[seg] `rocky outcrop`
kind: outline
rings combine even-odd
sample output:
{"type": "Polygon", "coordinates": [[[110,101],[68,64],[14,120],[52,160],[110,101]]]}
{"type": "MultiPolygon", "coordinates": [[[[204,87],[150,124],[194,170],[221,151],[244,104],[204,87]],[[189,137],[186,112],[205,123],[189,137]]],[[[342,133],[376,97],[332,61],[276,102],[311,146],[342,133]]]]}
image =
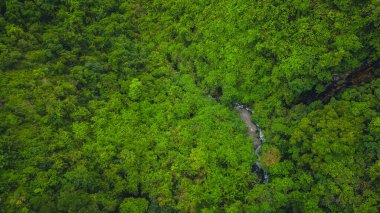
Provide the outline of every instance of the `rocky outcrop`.
{"type": "Polygon", "coordinates": [[[329,84],[327,86],[324,92],[320,93],[316,92],[315,88],[309,91],[307,91],[301,94],[298,100],[291,105],[299,104],[300,103],[309,104],[315,101],[320,100],[324,103],[326,103],[334,96],[343,90],[348,87],[353,87],[358,86],[364,83],[368,83],[375,79],[380,77],[380,60],[372,63],[365,65],[354,71],[333,76],[333,81],[329,84]]]}

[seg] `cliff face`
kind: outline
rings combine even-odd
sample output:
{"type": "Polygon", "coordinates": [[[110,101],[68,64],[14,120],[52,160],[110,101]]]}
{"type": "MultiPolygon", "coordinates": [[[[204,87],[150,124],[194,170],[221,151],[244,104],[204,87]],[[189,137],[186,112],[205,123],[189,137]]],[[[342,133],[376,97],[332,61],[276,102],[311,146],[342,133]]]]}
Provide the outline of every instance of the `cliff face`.
{"type": "Polygon", "coordinates": [[[355,71],[334,76],[332,81],[326,88],[324,92],[318,94],[315,89],[306,92],[300,95],[300,99],[294,104],[302,103],[309,104],[320,99],[323,103],[327,103],[331,98],[344,89],[348,87],[353,87],[358,86],[364,83],[368,83],[377,78],[380,77],[380,61],[377,61],[364,66],[363,66],[355,71]]]}

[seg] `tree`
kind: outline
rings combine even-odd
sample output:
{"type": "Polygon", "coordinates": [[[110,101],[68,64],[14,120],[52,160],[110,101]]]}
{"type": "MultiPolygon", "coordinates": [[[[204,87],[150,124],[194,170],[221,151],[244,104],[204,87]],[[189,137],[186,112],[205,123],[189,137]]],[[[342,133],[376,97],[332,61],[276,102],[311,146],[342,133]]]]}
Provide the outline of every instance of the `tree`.
{"type": "Polygon", "coordinates": [[[127,198],[121,203],[120,208],[120,212],[125,213],[133,212],[134,213],[142,212],[146,212],[148,208],[148,204],[149,204],[147,200],[143,198],[127,198]]]}

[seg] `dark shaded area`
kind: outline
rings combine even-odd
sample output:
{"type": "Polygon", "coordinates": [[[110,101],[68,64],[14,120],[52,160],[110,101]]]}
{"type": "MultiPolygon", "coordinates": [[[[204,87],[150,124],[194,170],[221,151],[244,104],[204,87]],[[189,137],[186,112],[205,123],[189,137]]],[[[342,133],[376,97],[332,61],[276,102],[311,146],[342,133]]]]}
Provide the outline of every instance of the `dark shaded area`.
{"type": "Polygon", "coordinates": [[[256,174],[258,177],[261,183],[265,182],[264,181],[264,171],[261,167],[256,164],[255,163],[252,167],[252,173],[256,174]]]}
{"type": "Polygon", "coordinates": [[[214,98],[217,102],[220,102],[221,99],[220,99],[223,94],[223,90],[221,86],[219,86],[214,90],[209,91],[209,93],[208,93],[210,97],[214,98]]]}
{"type": "Polygon", "coordinates": [[[6,8],[5,1],[1,1],[0,4],[0,14],[3,15],[5,14],[6,10],[6,8]]]}
{"type": "Polygon", "coordinates": [[[377,78],[380,77],[380,61],[376,61],[371,63],[367,64],[352,72],[346,73],[339,75],[335,75],[332,82],[328,85],[325,91],[321,93],[317,93],[315,87],[311,91],[307,91],[301,94],[298,100],[291,105],[295,105],[300,103],[309,104],[320,99],[324,104],[328,103],[331,98],[341,91],[348,87],[352,87],[359,86],[364,83],[368,83],[377,78]]]}

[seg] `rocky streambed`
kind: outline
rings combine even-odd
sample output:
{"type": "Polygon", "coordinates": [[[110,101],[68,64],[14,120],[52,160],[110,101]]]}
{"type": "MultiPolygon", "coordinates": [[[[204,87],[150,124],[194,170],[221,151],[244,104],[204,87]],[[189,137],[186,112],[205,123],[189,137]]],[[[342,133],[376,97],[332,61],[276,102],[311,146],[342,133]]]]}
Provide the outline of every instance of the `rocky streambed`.
{"type": "Polygon", "coordinates": [[[257,159],[254,166],[253,171],[255,173],[262,179],[262,183],[268,183],[269,179],[269,175],[266,170],[263,169],[261,163],[261,151],[262,145],[265,141],[265,138],[260,127],[256,124],[252,122],[251,117],[251,116],[253,112],[250,108],[239,103],[235,104],[235,109],[238,110],[241,118],[246,125],[247,127],[247,131],[249,135],[252,140],[253,146],[253,154],[256,155],[257,159]]]}

